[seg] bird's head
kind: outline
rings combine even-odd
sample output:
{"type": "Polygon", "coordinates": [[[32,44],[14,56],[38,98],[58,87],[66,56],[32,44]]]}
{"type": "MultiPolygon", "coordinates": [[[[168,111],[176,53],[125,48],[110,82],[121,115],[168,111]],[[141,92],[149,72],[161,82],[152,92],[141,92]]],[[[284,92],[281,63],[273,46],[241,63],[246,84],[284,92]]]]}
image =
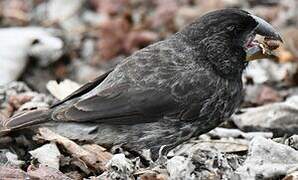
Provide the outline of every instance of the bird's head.
{"type": "Polygon", "coordinates": [[[222,56],[221,54],[228,51],[226,50],[229,48],[236,51],[241,51],[243,60],[251,60],[263,58],[271,56],[274,49],[277,48],[279,42],[283,42],[280,35],[269,23],[262,19],[243,10],[237,9],[223,9],[210,12],[204,15],[189,25],[184,28],[181,32],[185,36],[194,44],[207,44],[209,50],[215,49],[213,53],[216,56],[222,56]],[[260,35],[257,41],[256,39],[256,35],[260,35]],[[266,43],[273,41],[276,43],[266,43]]]}
{"type": "Polygon", "coordinates": [[[211,30],[213,30],[212,34],[221,34],[231,40],[233,46],[242,47],[246,54],[246,59],[248,61],[262,58],[271,57],[273,54],[271,50],[273,50],[278,47],[278,42],[283,42],[281,36],[278,31],[273,28],[270,24],[261,18],[257,16],[251,14],[243,10],[237,9],[225,9],[221,10],[215,11],[205,15],[202,19],[211,30]],[[268,43],[269,41],[271,42],[275,41],[275,43],[268,43]],[[256,40],[256,35],[258,37],[256,40]]]}

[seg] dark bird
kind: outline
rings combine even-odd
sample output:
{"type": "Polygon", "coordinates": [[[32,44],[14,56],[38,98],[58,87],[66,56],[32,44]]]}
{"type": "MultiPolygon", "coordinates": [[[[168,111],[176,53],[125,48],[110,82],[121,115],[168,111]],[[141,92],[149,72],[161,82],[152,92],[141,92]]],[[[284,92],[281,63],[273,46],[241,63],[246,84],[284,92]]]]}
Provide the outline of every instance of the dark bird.
{"type": "Polygon", "coordinates": [[[86,84],[63,100],[54,105],[49,110],[35,110],[16,115],[3,123],[4,128],[9,131],[51,121],[56,123],[71,122],[96,125],[97,129],[91,132],[95,137],[97,143],[112,145],[118,145],[139,152],[144,149],[150,149],[153,155],[157,155],[161,145],[166,150],[171,148],[190,138],[207,132],[221,124],[226,118],[230,117],[240,104],[242,97],[242,85],[241,76],[248,63],[247,59],[252,59],[248,50],[260,44],[254,40],[256,33],[268,39],[282,41],[277,31],[267,22],[245,11],[236,9],[224,9],[208,13],[188,25],[180,31],[164,40],[151,45],[132,54],[113,69],[91,82],[86,84]]]}

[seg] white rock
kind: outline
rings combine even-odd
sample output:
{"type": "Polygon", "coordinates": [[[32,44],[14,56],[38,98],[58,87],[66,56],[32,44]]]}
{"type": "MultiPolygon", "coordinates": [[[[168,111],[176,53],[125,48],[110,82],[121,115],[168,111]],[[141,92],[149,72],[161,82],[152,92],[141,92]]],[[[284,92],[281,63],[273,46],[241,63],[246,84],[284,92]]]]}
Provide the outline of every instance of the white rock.
{"type": "Polygon", "coordinates": [[[243,113],[239,114],[232,115],[233,122],[241,129],[250,130],[273,130],[277,133],[287,132],[288,133],[293,133],[297,132],[298,128],[298,96],[292,96],[283,102],[279,102],[257,107],[242,109],[243,113]]]}
{"type": "Polygon", "coordinates": [[[18,156],[15,154],[10,152],[6,152],[5,154],[8,162],[10,164],[20,166],[24,164],[25,164],[25,162],[21,160],[18,160],[18,156]]]}
{"type": "Polygon", "coordinates": [[[131,160],[127,159],[124,154],[115,154],[112,158],[107,164],[108,170],[99,176],[99,179],[132,179],[133,174],[132,174],[134,170],[134,166],[131,160]]]}
{"type": "Polygon", "coordinates": [[[66,79],[58,84],[57,81],[53,81],[53,80],[48,82],[46,86],[49,92],[55,97],[60,100],[64,99],[66,97],[79,88],[80,88],[80,85],[75,82],[68,79],[66,79]]]}
{"type": "Polygon", "coordinates": [[[174,156],[174,157],[167,161],[167,169],[170,175],[170,178],[173,179],[183,179],[190,180],[195,179],[195,177],[193,173],[195,169],[195,167],[191,160],[191,158],[187,158],[183,156],[174,156]]]}
{"type": "Polygon", "coordinates": [[[216,136],[222,138],[228,138],[230,137],[235,138],[242,137],[246,139],[250,140],[257,136],[261,136],[265,138],[271,138],[273,137],[273,133],[271,132],[244,132],[238,129],[233,129],[217,127],[218,128],[216,128],[209,132],[207,134],[211,136],[216,136]]]}
{"type": "Polygon", "coordinates": [[[266,82],[275,82],[282,81],[285,77],[289,75],[290,76],[296,73],[297,65],[298,64],[292,63],[277,63],[271,60],[265,59],[261,59],[263,60],[256,61],[252,61],[249,65],[245,71],[244,76],[245,77],[251,77],[255,83],[259,83],[260,84],[266,82]]]}
{"type": "Polygon", "coordinates": [[[254,179],[258,176],[263,178],[262,179],[278,177],[287,174],[288,170],[298,167],[298,152],[289,146],[277,143],[271,140],[266,139],[262,137],[256,137],[251,141],[249,149],[248,156],[243,165],[235,171],[240,175],[241,179],[254,179]]]}
{"type": "Polygon", "coordinates": [[[57,144],[51,143],[50,144],[46,144],[34,150],[28,152],[35,158],[43,165],[57,169],[59,169],[59,162],[61,154],[60,153],[56,145],[57,144]]]}
{"type": "Polygon", "coordinates": [[[0,31],[0,68],[0,85],[3,85],[7,83],[17,79],[21,74],[26,66],[27,60],[28,55],[29,55],[42,59],[40,63],[45,65],[53,61],[58,59],[62,54],[63,43],[62,40],[50,34],[46,29],[37,27],[18,27],[14,28],[1,28],[0,31]]]}
{"type": "Polygon", "coordinates": [[[50,0],[48,4],[48,16],[49,20],[53,21],[57,21],[60,22],[72,17],[73,16],[77,14],[85,0],[50,0]]]}

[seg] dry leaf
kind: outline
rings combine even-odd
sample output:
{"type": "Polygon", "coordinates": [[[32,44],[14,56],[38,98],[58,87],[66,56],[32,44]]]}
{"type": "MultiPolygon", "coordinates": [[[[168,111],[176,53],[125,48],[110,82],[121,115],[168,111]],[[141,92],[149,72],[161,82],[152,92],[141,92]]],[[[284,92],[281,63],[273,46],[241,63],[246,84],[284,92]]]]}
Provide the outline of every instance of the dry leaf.
{"type": "Polygon", "coordinates": [[[96,153],[90,152],[91,147],[99,149],[96,145],[89,147],[89,151],[74,142],[65,137],[59,135],[46,128],[39,128],[39,134],[38,138],[53,142],[55,142],[64,146],[65,148],[72,156],[81,160],[89,167],[95,170],[99,170],[101,171],[105,170],[105,164],[110,156],[107,155],[107,152],[102,152],[105,154],[104,155],[96,153]]]}

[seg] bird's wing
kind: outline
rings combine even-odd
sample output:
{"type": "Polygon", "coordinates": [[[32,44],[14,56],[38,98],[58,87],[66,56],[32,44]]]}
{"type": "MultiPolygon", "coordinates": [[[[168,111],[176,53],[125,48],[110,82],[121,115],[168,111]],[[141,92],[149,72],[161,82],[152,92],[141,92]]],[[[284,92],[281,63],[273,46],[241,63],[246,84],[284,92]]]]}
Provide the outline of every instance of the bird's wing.
{"type": "Polygon", "coordinates": [[[59,101],[51,106],[51,108],[57,107],[58,106],[70,100],[80,96],[88,92],[97,86],[109,75],[112,70],[110,70],[95,79],[87,83],[75,91],[65,98],[63,100],[59,101]]]}
{"type": "Polygon", "coordinates": [[[74,100],[83,95],[87,93],[97,86],[109,75],[111,71],[109,71],[104,74],[98,77],[92,81],[84,85],[80,88],[62,100],[52,105],[50,109],[48,110],[35,110],[27,112],[19,113],[8,119],[4,120],[2,120],[2,125],[7,129],[14,129],[23,128],[29,126],[46,122],[51,119],[51,115],[53,110],[54,110],[61,105],[70,101],[74,100]]]}
{"type": "Polygon", "coordinates": [[[76,121],[81,122],[86,121],[110,123],[111,124],[132,124],[148,122],[153,122],[162,118],[165,116],[188,121],[199,117],[202,109],[207,105],[214,103],[210,101],[211,94],[213,93],[215,87],[213,79],[203,69],[195,75],[187,74],[180,79],[176,79],[174,83],[166,89],[160,88],[145,88],[145,89],[133,87],[128,83],[119,84],[105,89],[86,98],[82,98],[74,103],[67,103],[58,108],[54,112],[52,118],[58,121],[76,121]]]}
{"type": "Polygon", "coordinates": [[[174,109],[178,109],[178,105],[172,97],[165,93],[152,89],[142,90],[138,90],[131,88],[127,85],[123,84],[118,86],[109,88],[97,94],[85,99],[80,100],[76,103],[59,107],[54,112],[52,116],[54,120],[63,121],[83,121],[102,122],[114,124],[131,124],[147,122],[152,122],[159,119],[165,113],[174,109]]]}
{"type": "Polygon", "coordinates": [[[171,83],[180,80],[175,76],[180,73],[178,67],[169,67],[175,64],[169,63],[175,59],[175,52],[170,48],[160,48],[155,46],[151,46],[142,50],[125,60],[112,71],[98,86],[87,88],[88,92],[85,93],[86,90],[79,91],[69,97],[80,97],[65,101],[56,106],[52,116],[53,119],[59,121],[86,121],[112,123],[125,124],[133,123],[150,122],[157,120],[169,113],[179,110],[181,105],[174,96],[171,95],[171,83]]]}

